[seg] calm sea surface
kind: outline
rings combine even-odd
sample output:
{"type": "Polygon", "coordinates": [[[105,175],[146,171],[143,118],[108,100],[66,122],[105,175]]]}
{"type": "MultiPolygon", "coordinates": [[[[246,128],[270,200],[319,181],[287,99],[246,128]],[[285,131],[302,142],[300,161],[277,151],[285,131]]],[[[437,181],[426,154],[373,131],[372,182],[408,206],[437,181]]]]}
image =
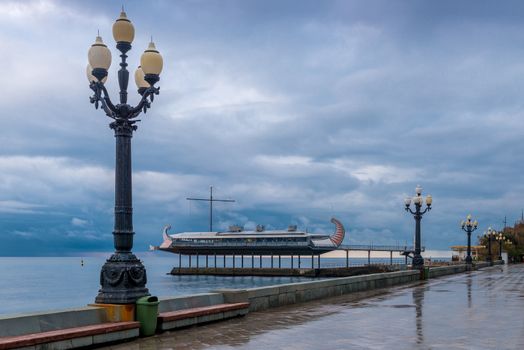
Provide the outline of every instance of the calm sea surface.
{"type": "MultiPolygon", "coordinates": [[[[83,257],[0,257],[0,316],[8,314],[44,311],[66,308],[81,307],[93,302],[98,292],[100,270],[109,254],[107,256],[83,257]]],[[[156,254],[137,254],[142,260],[147,269],[149,290],[152,295],[163,296],[171,296],[206,292],[220,288],[245,288],[296,282],[308,279],[300,277],[258,277],[240,276],[236,277],[208,276],[173,276],[167,274],[174,266],[178,266],[178,256],[174,255],[165,256],[156,254]]],[[[321,265],[328,267],[345,266],[345,259],[333,258],[321,258],[321,265]]],[[[311,258],[302,258],[301,263],[302,267],[311,267],[311,258]]],[[[362,264],[368,260],[360,258],[350,258],[351,264],[362,264]]],[[[269,267],[271,263],[269,258],[263,258],[263,267],[269,267]]],[[[245,257],[244,266],[251,266],[251,257],[245,257]]],[[[389,262],[389,259],[372,258],[373,262],[389,262]]],[[[289,266],[289,259],[282,258],[281,266],[289,266]]],[[[199,265],[205,267],[205,258],[200,256],[199,265]]],[[[217,260],[217,266],[222,266],[223,261],[220,256],[217,260]]],[[[235,263],[238,268],[242,265],[239,257],[235,263]]],[[[226,265],[231,267],[232,261],[228,257],[226,265]]],[[[208,265],[213,266],[214,260],[211,256],[208,265]]],[[[274,258],[274,266],[278,267],[278,259],[274,258]]],[[[183,266],[187,266],[188,262],[184,256],[183,266]]],[[[259,259],[255,257],[255,266],[259,265],[259,259]]],[[[394,259],[399,264],[404,259],[394,259]]],[[[195,257],[191,263],[196,266],[195,257]]],[[[296,257],[293,265],[297,267],[296,257]]]]}

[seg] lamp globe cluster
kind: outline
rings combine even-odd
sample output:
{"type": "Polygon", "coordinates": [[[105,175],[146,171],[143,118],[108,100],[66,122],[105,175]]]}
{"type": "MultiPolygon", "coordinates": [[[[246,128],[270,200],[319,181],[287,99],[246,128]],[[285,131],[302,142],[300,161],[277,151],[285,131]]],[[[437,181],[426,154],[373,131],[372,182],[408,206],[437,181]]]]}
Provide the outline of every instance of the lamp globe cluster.
{"type": "MultiPolygon", "coordinates": [[[[152,40],[143,53],[140,59],[140,63],[135,72],[135,83],[142,94],[148,87],[152,86],[158,81],[163,68],[163,59],[152,40]]],[[[112,56],[110,51],[100,35],[97,35],[95,41],[89,49],[88,54],[87,79],[91,82],[98,82],[105,83],[108,75],[108,70],[111,66],[112,56]]],[[[127,17],[126,13],[122,10],[119,17],[113,25],[112,31],[114,40],[117,42],[117,48],[124,54],[131,49],[131,45],[135,36],[135,30],[133,24],[127,17]]]]}

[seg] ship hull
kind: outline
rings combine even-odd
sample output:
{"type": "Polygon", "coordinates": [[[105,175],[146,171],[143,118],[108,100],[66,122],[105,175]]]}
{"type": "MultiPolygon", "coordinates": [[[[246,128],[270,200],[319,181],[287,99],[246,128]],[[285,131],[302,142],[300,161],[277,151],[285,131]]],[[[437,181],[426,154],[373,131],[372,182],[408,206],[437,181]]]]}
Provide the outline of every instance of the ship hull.
{"type": "Polygon", "coordinates": [[[303,247],[288,247],[284,246],[266,247],[243,247],[241,248],[237,246],[233,247],[212,247],[214,246],[200,247],[172,246],[168,248],[159,248],[159,250],[185,255],[245,255],[247,256],[252,255],[320,255],[332,251],[337,248],[331,247],[324,247],[326,248],[305,246],[303,247]]]}

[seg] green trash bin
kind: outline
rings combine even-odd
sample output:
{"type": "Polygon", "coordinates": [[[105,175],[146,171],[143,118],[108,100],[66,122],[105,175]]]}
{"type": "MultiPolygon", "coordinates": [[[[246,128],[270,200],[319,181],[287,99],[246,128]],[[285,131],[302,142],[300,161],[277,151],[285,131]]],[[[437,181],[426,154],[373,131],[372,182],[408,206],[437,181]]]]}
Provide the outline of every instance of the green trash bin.
{"type": "Polygon", "coordinates": [[[428,267],[424,267],[424,279],[427,280],[429,279],[429,272],[430,268],[428,267]]]}
{"type": "Polygon", "coordinates": [[[140,323],[140,336],[149,336],[154,335],[157,327],[158,307],[159,304],[158,297],[154,296],[144,296],[146,297],[139,298],[136,302],[136,318],[140,323]]]}

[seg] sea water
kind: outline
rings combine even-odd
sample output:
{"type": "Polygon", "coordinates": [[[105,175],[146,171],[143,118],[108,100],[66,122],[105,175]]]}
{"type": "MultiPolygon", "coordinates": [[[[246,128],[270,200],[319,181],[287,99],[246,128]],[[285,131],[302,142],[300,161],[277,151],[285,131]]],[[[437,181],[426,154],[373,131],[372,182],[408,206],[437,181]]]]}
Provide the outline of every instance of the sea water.
{"type": "MultiPolygon", "coordinates": [[[[98,292],[101,267],[110,253],[86,257],[0,257],[0,317],[7,314],[46,311],[67,308],[82,307],[93,302],[98,292]]],[[[248,288],[304,281],[312,278],[298,277],[223,276],[175,276],[168,274],[179,262],[178,255],[163,253],[143,253],[138,255],[146,267],[148,280],[147,286],[152,295],[161,296],[174,296],[208,292],[219,288],[248,288]]],[[[346,258],[321,258],[321,267],[345,266],[346,258]]],[[[244,256],[244,267],[260,266],[260,257],[244,256]]],[[[312,262],[310,257],[302,256],[301,261],[301,268],[309,268],[313,262],[317,268],[317,258],[312,262]]],[[[367,258],[350,258],[350,266],[367,264],[367,258]]],[[[389,258],[371,258],[371,263],[390,263],[389,258]]],[[[271,267],[271,257],[262,257],[262,267],[271,267]]],[[[281,257],[281,267],[288,267],[292,264],[289,258],[281,257]]],[[[205,256],[200,256],[198,262],[200,267],[205,267],[205,256]]],[[[223,256],[217,256],[217,267],[223,267],[223,256]]],[[[189,260],[187,256],[182,256],[182,266],[188,266],[189,260]]],[[[235,257],[235,266],[240,268],[242,263],[240,257],[235,257]]],[[[208,266],[214,266],[214,256],[208,256],[208,266]]],[[[232,257],[227,257],[225,266],[232,267],[232,257]]],[[[278,268],[278,256],[273,258],[273,266],[278,268]]],[[[394,258],[393,263],[402,263],[404,259],[394,258]]],[[[192,257],[192,266],[196,268],[196,258],[192,257]]],[[[298,267],[298,259],[294,257],[294,268],[298,267]]]]}

